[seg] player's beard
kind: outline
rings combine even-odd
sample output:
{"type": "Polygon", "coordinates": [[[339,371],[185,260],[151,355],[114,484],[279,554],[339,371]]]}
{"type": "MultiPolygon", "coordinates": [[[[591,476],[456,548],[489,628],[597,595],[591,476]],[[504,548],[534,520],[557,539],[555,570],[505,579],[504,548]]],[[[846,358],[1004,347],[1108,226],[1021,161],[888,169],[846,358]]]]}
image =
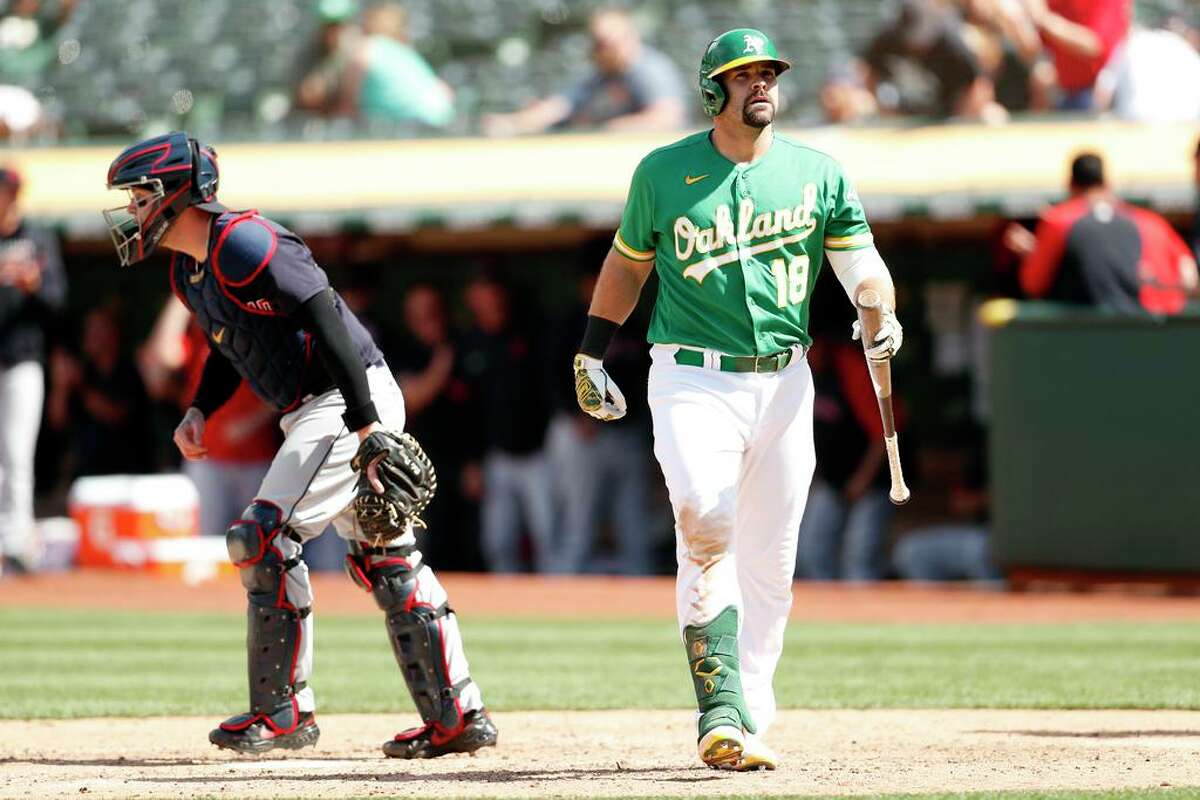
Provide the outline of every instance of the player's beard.
{"type": "Polygon", "coordinates": [[[761,96],[747,98],[743,107],[743,122],[748,126],[759,129],[765,128],[773,122],[775,111],[774,102],[767,95],[765,104],[751,106],[756,101],[764,98],[761,96]]]}

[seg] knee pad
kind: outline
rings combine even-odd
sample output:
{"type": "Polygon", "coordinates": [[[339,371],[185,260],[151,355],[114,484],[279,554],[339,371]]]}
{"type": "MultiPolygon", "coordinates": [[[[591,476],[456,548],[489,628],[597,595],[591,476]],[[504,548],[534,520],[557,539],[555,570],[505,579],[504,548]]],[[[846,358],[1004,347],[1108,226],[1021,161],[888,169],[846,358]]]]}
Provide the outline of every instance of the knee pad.
{"type": "Polygon", "coordinates": [[[294,557],[286,558],[280,537],[288,537],[293,544],[287,550],[298,548],[298,543],[282,525],[282,512],[277,506],[256,500],[244,511],[243,516],[229,527],[226,534],[227,549],[248,594],[248,645],[251,710],[253,714],[271,714],[287,703],[294,703],[293,696],[305,686],[294,681],[303,621],[311,611],[311,606],[297,607],[288,597],[286,582],[288,571],[301,563],[298,551],[294,557]]]}
{"type": "Polygon", "coordinates": [[[238,569],[241,581],[249,593],[265,593],[277,591],[285,572],[298,562],[298,558],[288,560],[284,557],[276,540],[277,536],[289,535],[288,529],[282,527],[282,512],[277,506],[256,500],[244,510],[242,518],[232,523],[226,531],[226,545],[231,560],[238,569]]]}
{"type": "Polygon", "coordinates": [[[470,682],[469,677],[455,685],[450,680],[447,645],[440,620],[453,613],[446,603],[435,607],[419,598],[419,577],[424,565],[414,569],[408,560],[413,548],[355,548],[356,552],[347,557],[347,568],[356,583],[370,590],[377,604],[386,613],[386,624],[394,654],[418,710],[426,724],[435,724],[447,731],[455,730],[463,724],[463,714],[457,698],[470,682]]]}

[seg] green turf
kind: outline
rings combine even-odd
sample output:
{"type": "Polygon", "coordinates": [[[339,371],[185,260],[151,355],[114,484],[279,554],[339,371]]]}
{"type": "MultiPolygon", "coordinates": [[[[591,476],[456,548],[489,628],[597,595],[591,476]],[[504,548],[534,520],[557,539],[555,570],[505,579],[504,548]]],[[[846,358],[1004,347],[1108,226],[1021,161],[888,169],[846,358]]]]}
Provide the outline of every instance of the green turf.
{"type": "MultiPolygon", "coordinates": [[[[1043,708],[1200,708],[1200,622],[1049,625],[924,625],[792,624],[776,682],[780,706],[809,708],[938,708],[942,707],[1043,708]]],[[[230,714],[245,704],[244,616],[211,614],[70,612],[0,608],[0,718],[230,714]]],[[[469,658],[490,707],[497,710],[636,708],[688,708],[694,702],[675,628],[669,621],[549,621],[474,619],[464,625],[469,658]]],[[[324,712],[386,712],[412,709],[386,643],[382,619],[368,616],[318,619],[315,688],[324,712]]]]}

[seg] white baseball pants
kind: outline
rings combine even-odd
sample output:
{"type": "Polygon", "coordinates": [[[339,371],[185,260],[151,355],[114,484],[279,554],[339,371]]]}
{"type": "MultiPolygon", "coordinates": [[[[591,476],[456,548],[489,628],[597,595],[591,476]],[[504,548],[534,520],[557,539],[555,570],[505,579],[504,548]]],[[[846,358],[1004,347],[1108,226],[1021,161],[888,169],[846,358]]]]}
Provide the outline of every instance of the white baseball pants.
{"type": "Polygon", "coordinates": [[[43,366],[37,361],[25,361],[0,370],[0,554],[10,555],[27,563],[31,560],[33,528],[34,457],[44,398],[43,366]]]}
{"type": "Polygon", "coordinates": [[[677,615],[682,636],[683,626],[705,624],[730,605],[739,609],[739,658],[746,703],[761,735],[772,725],[776,710],[772,678],[781,652],[791,600],[798,532],[815,464],[812,430],[813,389],[810,369],[799,351],[785,370],[774,373],[738,373],[675,364],[676,346],[653,345],[648,390],[657,458],[663,471],[674,512],[677,549],[677,615]]]}

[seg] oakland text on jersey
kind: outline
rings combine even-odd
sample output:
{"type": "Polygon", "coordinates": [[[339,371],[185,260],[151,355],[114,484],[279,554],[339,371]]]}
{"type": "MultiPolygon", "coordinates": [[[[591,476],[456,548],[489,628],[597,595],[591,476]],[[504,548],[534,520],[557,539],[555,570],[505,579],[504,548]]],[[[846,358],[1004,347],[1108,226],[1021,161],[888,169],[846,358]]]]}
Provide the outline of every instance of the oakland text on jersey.
{"type": "MultiPolygon", "coordinates": [[[[676,218],[673,228],[676,257],[682,262],[692,257],[693,253],[705,255],[720,247],[728,246],[733,247],[801,228],[799,233],[755,245],[751,250],[756,253],[764,252],[806,239],[816,229],[817,221],[813,214],[816,206],[818,189],[815,183],[809,182],[803,186],[801,203],[793,208],[787,207],[758,213],[753,200],[745,197],[739,204],[736,229],[729,204],[719,204],[713,214],[713,226],[701,228],[687,215],[676,218]]],[[[684,276],[701,282],[713,269],[738,260],[738,251],[734,249],[723,254],[687,265],[683,271],[684,276]]]]}

